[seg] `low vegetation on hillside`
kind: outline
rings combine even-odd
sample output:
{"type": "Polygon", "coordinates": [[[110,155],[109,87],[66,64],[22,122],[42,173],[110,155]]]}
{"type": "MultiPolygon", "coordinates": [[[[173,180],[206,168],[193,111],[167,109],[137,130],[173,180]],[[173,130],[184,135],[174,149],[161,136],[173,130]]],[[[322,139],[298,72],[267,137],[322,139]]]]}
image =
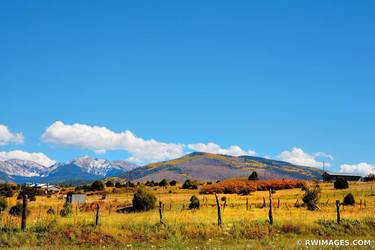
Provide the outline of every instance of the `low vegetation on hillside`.
{"type": "Polygon", "coordinates": [[[305,181],[297,180],[278,180],[258,181],[254,181],[243,179],[232,179],[228,180],[221,181],[216,183],[203,185],[201,189],[200,188],[200,193],[205,194],[219,193],[232,194],[241,194],[246,188],[249,192],[269,190],[271,189],[274,190],[288,189],[297,188],[301,188],[305,185],[305,181]]]}

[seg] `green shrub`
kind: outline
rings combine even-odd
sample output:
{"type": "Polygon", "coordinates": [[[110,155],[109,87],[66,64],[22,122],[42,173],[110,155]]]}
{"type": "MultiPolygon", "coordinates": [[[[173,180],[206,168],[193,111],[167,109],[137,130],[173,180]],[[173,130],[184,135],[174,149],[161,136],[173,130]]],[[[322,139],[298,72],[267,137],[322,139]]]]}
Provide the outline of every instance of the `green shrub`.
{"type": "Polygon", "coordinates": [[[125,183],[126,188],[127,187],[134,188],[136,185],[130,181],[129,181],[125,183]]]}
{"type": "Polygon", "coordinates": [[[102,182],[97,180],[98,181],[96,181],[92,183],[90,188],[92,192],[93,191],[99,191],[104,190],[104,186],[102,182]]]}
{"type": "Polygon", "coordinates": [[[29,200],[33,200],[36,195],[42,195],[43,193],[42,191],[35,188],[23,185],[21,188],[20,192],[18,193],[17,200],[21,200],[23,196],[23,195],[27,195],[29,200]]]}
{"type": "Polygon", "coordinates": [[[154,208],[155,206],[156,198],[154,194],[152,194],[152,193],[140,188],[134,193],[132,202],[134,211],[147,211],[154,208]]]}
{"type": "Polygon", "coordinates": [[[231,186],[225,186],[223,192],[225,194],[235,194],[236,192],[236,191],[235,187],[231,186]]]}
{"type": "Polygon", "coordinates": [[[186,180],[182,186],[182,189],[198,189],[198,183],[196,181],[192,181],[188,179],[189,180],[186,180]]]}
{"type": "Polygon", "coordinates": [[[114,186],[113,182],[109,180],[109,181],[106,182],[106,187],[113,187],[114,186]]]}
{"type": "Polygon", "coordinates": [[[55,212],[53,208],[49,208],[47,211],[47,214],[51,215],[55,215],[55,212]]]}
{"type": "Polygon", "coordinates": [[[345,178],[339,177],[338,177],[334,183],[334,188],[337,189],[345,189],[349,188],[349,186],[348,182],[345,178]]]}
{"type": "MultiPolygon", "coordinates": [[[[10,208],[9,213],[10,215],[19,217],[22,216],[23,207],[22,203],[18,202],[16,202],[18,203],[14,206],[10,208]]],[[[30,210],[29,209],[26,212],[27,217],[30,213],[30,210]]]]}
{"type": "Polygon", "coordinates": [[[0,196],[11,197],[13,197],[13,192],[16,187],[12,185],[10,185],[6,183],[0,186],[0,196]]]}
{"type": "Polygon", "coordinates": [[[353,194],[350,193],[348,194],[344,197],[343,204],[346,205],[353,205],[355,204],[355,200],[353,194]]]}
{"type": "Polygon", "coordinates": [[[240,195],[249,195],[251,191],[252,190],[248,187],[242,187],[239,192],[240,195]]]}
{"type": "Polygon", "coordinates": [[[368,182],[371,181],[375,181],[375,174],[369,174],[368,176],[364,178],[364,181],[368,182]]]}
{"type": "Polygon", "coordinates": [[[65,202],[65,203],[62,210],[60,212],[60,216],[65,217],[67,217],[71,215],[72,213],[72,204],[69,202],[65,202]]]}
{"type": "Polygon", "coordinates": [[[199,209],[200,207],[200,202],[198,198],[194,195],[192,196],[191,196],[190,200],[189,209],[199,209]]]}
{"type": "Polygon", "coordinates": [[[155,182],[153,181],[146,181],[145,185],[151,187],[155,186],[155,182]]]}
{"type": "Polygon", "coordinates": [[[259,178],[257,172],[253,171],[249,177],[248,176],[248,180],[259,180],[259,178]]]}
{"type": "Polygon", "coordinates": [[[161,186],[167,186],[168,185],[168,181],[166,179],[162,179],[164,180],[160,181],[158,185],[161,186]]]}
{"type": "Polygon", "coordinates": [[[306,187],[305,188],[305,193],[302,200],[307,207],[307,209],[312,211],[317,209],[318,208],[317,205],[319,198],[320,191],[320,187],[318,184],[313,187],[314,188],[306,187]]]}
{"type": "Polygon", "coordinates": [[[173,180],[168,184],[171,186],[176,186],[177,182],[178,181],[173,180]]]}

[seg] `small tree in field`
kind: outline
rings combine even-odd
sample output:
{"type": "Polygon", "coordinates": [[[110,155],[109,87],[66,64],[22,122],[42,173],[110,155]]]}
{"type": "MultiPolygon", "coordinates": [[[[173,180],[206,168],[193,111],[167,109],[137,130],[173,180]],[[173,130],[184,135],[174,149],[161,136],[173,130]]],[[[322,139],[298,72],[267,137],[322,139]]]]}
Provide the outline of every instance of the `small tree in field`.
{"type": "Polygon", "coordinates": [[[200,207],[200,202],[198,198],[194,195],[190,198],[189,210],[190,209],[199,209],[200,207]]]}
{"type": "Polygon", "coordinates": [[[50,215],[55,215],[55,212],[53,208],[51,207],[47,210],[47,214],[50,215]]]}
{"type": "Polygon", "coordinates": [[[317,205],[319,198],[320,191],[320,187],[319,184],[316,184],[313,188],[309,187],[305,187],[304,189],[305,193],[303,199],[302,199],[308,210],[314,211],[314,210],[318,209],[317,205]]]}
{"type": "Polygon", "coordinates": [[[256,181],[260,179],[259,178],[257,172],[253,171],[249,177],[248,176],[248,180],[252,180],[256,181]]]}
{"type": "Polygon", "coordinates": [[[368,176],[364,178],[364,181],[368,182],[371,181],[375,181],[375,174],[369,174],[368,176]]]}
{"type": "Polygon", "coordinates": [[[12,186],[6,183],[0,186],[0,196],[11,197],[13,197],[13,192],[15,188],[15,186],[12,186]]]}
{"type": "Polygon", "coordinates": [[[134,193],[132,202],[134,211],[147,211],[154,208],[155,206],[156,199],[155,195],[150,192],[149,192],[144,189],[139,189],[134,193]]]}
{"type": "Polygon", "coordinates": [[[177,182],[176,180],[172,180],[169,184],[171,186],[176,186],[177,182]]]}
{"type": "Polygon", "coordinates": [[[102,182],[97,180],[98,181],[96,181],[92,183],[90,188],[92,192],[93,191],[99,191],[104,190],[104,186],[102,182]]]}
{"type": "Polygon", "coordinates": [[[168,185],[168,181],[165,179],[164,179],[159,182],[159,186],[167,186],[168,185]]]}
{"type": "MultiPolygon", "coordinates": [[[[16,205],[11,207],[9,211],[9,214],[13,216],[20,217],[22,215],[23,207],[22,203],[19,202],[18,201],[16,205]]],[[[30,214],[30,210],[28,209],[27,208],[26,215],[28,216],[30,214]]]]}
{"type": "Polygon", "coordinates": [[[346,205],[353,205],[355,204],[355,200],[353,194],[350,193],[348,194],[344,197],[343,204],[346,205]]]}
{"type": "Polygon", "coordinates": [[[114,187],[114,185],[112,181],[110,180],[106,182],[106,187],[114,187]]]}
{"type": "Polygon", "coordinates": [[[348,182],[345,178],[339,177],[338,177],[334,183],[334,188],[337,189],[345,189],[349,188],[349,186],[348,182]]]}
{"type": "Polygon", "coordinates": [[[188,180],[185,181],[182,186],[182,189],[197,189],[198,187],[198,183],[196,181],[192,181],[188,179],[188,180]]]}
{"type": "Polygon", "coordinates": [[[72,204],[69,202],[65,202],[63,207],[60,211],[60,216],[65,217],[67,217],[71,215],[72,213],[72,204]]]}

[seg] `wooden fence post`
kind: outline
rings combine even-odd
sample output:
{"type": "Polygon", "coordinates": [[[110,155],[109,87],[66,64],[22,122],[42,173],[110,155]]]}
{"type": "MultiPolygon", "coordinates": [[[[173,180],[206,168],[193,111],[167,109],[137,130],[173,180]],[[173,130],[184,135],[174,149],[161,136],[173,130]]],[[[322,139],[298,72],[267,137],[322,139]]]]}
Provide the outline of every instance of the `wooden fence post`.
{"type": "Polygon", "coordinates": [[[248,212],[249,208],[249,200],[250,199],[246,198],[246,209],[248,212]]]}
{"type": "Polygon", "coordinates": [[[299,207],[299,200],[297,199],[294,206],[297,207],[299,207]]]}
{"type": "Polygon", "coordinates": [[[164,224],[163,219],[163,213],[162,215],[163,208],[163,204],[160,200],[159,202],[159,209],[160,223],[161,224],[163,225],[164,224]]]}
{"type": "Polygon", "coordinates": [[[273,223],[273,215],[272,211],[273,213],[272,208],[272,191],[270,188],[269,193],[269,200],[270,204],[269,211],[269,221],[272,226],[273,223]]]}
{"type": "Polygon", "coordinates": [[[336,200],[336,204],[337,218],[337,223],[340,224],[340,201],[338,200],[336,200]]]}
{"type": "Polygon", "coordinates": [[[362,209],[362,198],[360,201],[360,209],[362,209]]]}
{"type": "Polygon", "coordinates": [[[263,204],[262,208],[265,208],[266,206],[265,197],[263,197],[263,204]]]}
{"type": "Polygon", "coordinates": [[[23,206],[22,213],[21,226],[21,230],[24,231],[26,230],[26,222],[27,210],[28,208],[27,207],[28,197],[25,193],[23,196],[23,206]]]}
{"type": "Polygon", "coordinates": [[[97,203],[96,208],[96,215],[95,222],[95,226],[98,226],[100,223],[100,207],[99,203],[97,203]]]}
{"type": "Polygon", "coordinates": [[[277,208],[280,208],[280,198],[278,198],[278,203],[277,208]]]}
{"type": "Polygon", "coordinates": [[[218,225],[221,226],[222,222],[221,215],[220,204],[219,199],[216,193],[215,194],[216,202],[217,206],[218,216],[218,225]]]}

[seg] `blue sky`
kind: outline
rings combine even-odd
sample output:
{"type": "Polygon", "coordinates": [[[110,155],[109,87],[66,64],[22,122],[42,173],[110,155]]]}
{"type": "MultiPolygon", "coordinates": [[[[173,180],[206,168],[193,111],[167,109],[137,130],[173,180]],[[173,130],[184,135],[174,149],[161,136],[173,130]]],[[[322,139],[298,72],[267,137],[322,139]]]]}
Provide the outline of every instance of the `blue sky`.
{"type": "Polygon", "coordinates": [[[67,160],[83,154],[112,159],[127,159],[136,155],[142,161],[161,159],[202,148],[224,152],[239,152],[237,148],[227,149],[234,144],[250,154],[299,161],[298,157],[316,160],[315,165],[324,160],[331,163],[331,170],[338,170],[346,163],[349,170],[358,170],[360,163],[367,164],[364,168],[374,170],[375,114],[375,72],[373,68],[375,55],[375,1],[245,1],[168,1],[43,1],[8,1],[0,3],[0,123],[12,133],[23,133],[23,143],[8,139],[0,148],[3,155],[10,151],[40,152],[57,161],[67,160]],[[121,133],[127,130],[135,136],[134,140],[121,133]],[[57,121],[61,121],[59,131],[52,131],[57,121]],[[97,131],[94,126],[104,126],[108,131],[97,131]],[[319,152],[332,155],[335,160],[323,156],[319,152]],[[50,134],[42,138],[48,127],[50,134]],[[145,159],[141,154],[154,155],[145,159]],[[119,140],[111,146],[108,141],[119,140]]]}

